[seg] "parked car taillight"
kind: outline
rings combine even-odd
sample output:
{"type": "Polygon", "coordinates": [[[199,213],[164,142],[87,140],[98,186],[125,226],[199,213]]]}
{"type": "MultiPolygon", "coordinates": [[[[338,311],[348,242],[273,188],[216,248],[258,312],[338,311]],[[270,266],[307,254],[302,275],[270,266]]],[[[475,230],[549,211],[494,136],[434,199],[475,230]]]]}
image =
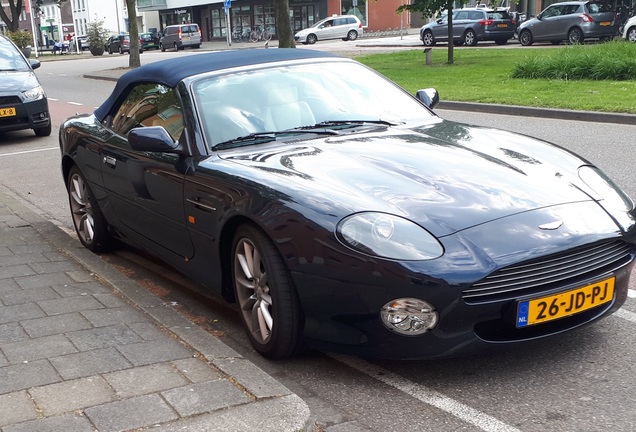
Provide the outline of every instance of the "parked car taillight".
{"type": "Polygon", "coordinates": [[[589,15],[587,14],[583,14],[579,17],[585,22],[594,22],[593,18],[589,15]]]}
{"type": "Polygon", "coordinates": [[[478,23],[478,24],[486,26],[492,25],[494,21],[491,19],[487,19],[483,20],[480,20],[478,23]]]}

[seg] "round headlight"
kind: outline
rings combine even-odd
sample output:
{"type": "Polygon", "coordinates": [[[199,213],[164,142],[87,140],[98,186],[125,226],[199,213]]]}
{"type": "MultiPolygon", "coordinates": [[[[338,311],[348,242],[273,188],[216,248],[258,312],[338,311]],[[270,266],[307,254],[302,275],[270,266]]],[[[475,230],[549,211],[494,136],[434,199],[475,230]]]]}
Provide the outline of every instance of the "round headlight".
{"type": "Polygon", "coordinates": [[[404,335],[417,335],[422,334],[434,328],[438,322],[439,317],[433,306],[427,302],[419,299],[411,298],[394,299],[383,306],[380,313],[383,324],[391,330],[404,335]]]}

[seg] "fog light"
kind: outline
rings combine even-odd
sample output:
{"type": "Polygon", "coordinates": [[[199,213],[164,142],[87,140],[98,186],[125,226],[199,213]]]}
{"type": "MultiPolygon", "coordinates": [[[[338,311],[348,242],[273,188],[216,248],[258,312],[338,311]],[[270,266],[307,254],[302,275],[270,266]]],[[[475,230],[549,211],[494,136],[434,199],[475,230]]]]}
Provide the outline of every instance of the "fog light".
{"type": "Polygon", "coordinates": [[[438,321],[438,315],[433,306],[423,300],[412,298],[402,298],[393,300],[384,305],[381,310],[381,318],[384,325],[391,330],[406,335],[417,335],[422,334],[434,328],[438,321]]]}

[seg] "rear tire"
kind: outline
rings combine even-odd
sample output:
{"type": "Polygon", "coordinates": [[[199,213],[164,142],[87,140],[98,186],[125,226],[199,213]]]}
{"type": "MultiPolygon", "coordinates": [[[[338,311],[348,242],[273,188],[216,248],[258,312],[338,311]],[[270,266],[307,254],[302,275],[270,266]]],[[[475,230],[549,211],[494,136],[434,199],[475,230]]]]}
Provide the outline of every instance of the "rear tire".
{"type": "Polygon", "coordinates": [[[627,33],[627,40],[631,42],[636,42],[636,27],[630,27],[627,33]]]}
{"type": "Polygon", "coordinates": [[[357,40],[358,36],[358,33],[354,30],[350,30],[348,33],[347,38],[349,41],[353,41],[357,40]]]}
{"type": "Polygon", "coordinates": [[[533,44],[533,38],[531,32],[528,30],[522,30],[519,36],[519,41],[522,46],[529,46],[533,44]]]}
{"type": "Polygon", "coordinates": [[[295,355],[302,349],[303,341],[302,337],[303,319],[297,293],[283,259],[270,239],[257,228],[251,225],[243,225],[238,228],[234,238],[232,250],[232,279],[242,321],[253,347],[263,356],[273,359],[288,357],[295,355]]]}
{"type": "Polygon", "coordinates": [[[465,32],[463,40],[466,45],[469,46],[473,46],[477,45],[477,40],[475,32],[471,29],[470,29],[465,32]]]}
{"type": "Polygon", "coordinates": [[[162,43],[161,45],[160,43],[159,50],[160,48],[161,52],[165,52],[165,48],[162,43]]]}
{"type": "Polygon", "coordinates": [[[435,39],[431,31],[430,30],[426,30],[422,35],[422,39],[423,45],[428,47],[433,46],[436,44],[435,39]]]}
{"type": "Polygon", "coordinates": [[[72,217],[74,227],[81,242],[85,247],[93,252],[104,252],[111,249],[113,240],[108,231],[108,225],[90,188],[83,175],[77,166],[73,166],[70,170],[67,183],[67,189],[72,217]]]}
{"type": "Polygon", "coordinates": [[[571,29],[568,33],[568,40],[570,44],[580,44],[583,42],[584,38],[583,32],[578,28],[577,29],[576,27],[571,29]]]}

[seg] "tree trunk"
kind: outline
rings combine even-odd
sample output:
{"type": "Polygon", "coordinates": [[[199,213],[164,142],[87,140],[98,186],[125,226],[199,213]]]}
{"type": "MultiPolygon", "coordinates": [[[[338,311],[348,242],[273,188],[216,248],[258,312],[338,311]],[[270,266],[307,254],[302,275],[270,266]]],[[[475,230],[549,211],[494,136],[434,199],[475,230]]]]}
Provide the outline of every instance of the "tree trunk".
{"type": "Polygon", "coordinates": [[[275,0],[276,19],[278,39],[278,44],[279,48],[294,48],[296,47],[289,14],[289,7],[288,0],[275,0]]]}
{"type": "Polygon", "coordinates": [[[452,22],[453,10],[452,8],[453,4],[453,0],[448,0],[447,4],[448,18],[448,55],[447,64],[454,64],[454,49],[453,28],[453,20],[452,22]]]}
{"type": "Polygon", "coordinates": [[[128,13],[128,17],[129,29],[128,29],[130,40],[130,47],[129,68],[133,69],[141,66],[140,59],[140,47],[139,32],[137,23],[136,6],[136,0],[126,0],[126,2],[128,13]]]}
{"type": "Polygon", "coordinates": [[[0,1],[2,5],[0,8],[0,17],[7,27],[8,31],[14,32],[19,30],[19,19],[22,11],[23,5],[23,0],[8,0],[9,12],[9,16],[5,10],[5,1],[0,1]]]}

